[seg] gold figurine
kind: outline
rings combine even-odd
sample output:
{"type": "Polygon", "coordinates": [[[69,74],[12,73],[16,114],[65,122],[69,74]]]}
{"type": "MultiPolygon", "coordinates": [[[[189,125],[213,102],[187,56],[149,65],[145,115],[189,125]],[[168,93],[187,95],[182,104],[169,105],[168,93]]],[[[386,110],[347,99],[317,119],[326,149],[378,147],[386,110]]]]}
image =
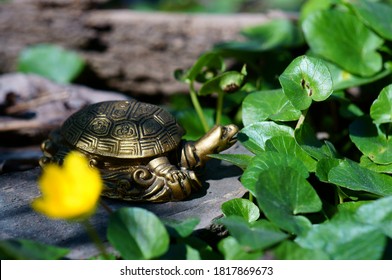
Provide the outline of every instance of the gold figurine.
{"type": "Polygon", "coordinates": [[[66,154],[72,150],[77,150],[87,156],[91,166],[98,168],[104,181],[105,185],[102,195],[113,198],[132,201],[144,201],[159,202],[176,201],[184,199],[190,195],[192,191],[196,191],[201,188],[201,183],[197,177],[195,171],[204,166],[208,159],[208,155],[227,149],[235,143],[238,129],[235,125],[215,126],[205,135],[196,142],[180,140],[184,132],[172,115],[158,106],[133,100],[127,101],[108,101],[90,105],[77,112],[68,118],[61,127],[50,134],[49,139],[42,143],[43,156],[40,161],[41,167],[50,162],[61,164],[66,154]]]}

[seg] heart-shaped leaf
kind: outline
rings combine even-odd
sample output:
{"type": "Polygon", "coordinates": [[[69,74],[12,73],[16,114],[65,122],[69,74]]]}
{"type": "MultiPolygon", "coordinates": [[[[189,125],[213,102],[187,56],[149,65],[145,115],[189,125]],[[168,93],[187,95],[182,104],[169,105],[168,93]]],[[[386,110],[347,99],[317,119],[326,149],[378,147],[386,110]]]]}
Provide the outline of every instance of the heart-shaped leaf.
{"type": "Polygon", "coordinates": [[[154,214],[142,208],[133,207],[131,208],[121,208],[111,215],[110,217],[107,234],[108,239],[115,249],[119,251],[121,255],[124,259],[130,259],[143,260],[156,258],[164,254],[169,249],[169,236],[164,225],[162,223],[154,214]]]}
{"type": "Polygon", "coordinates": [[[246,221],[250,222],[250,223],[255,221],[259,218],[260,214],[260,212],[257,206],[249,200],[240,198],[236,198],[231,200],[230,200],[222,204],[221,208],[223,213],[226,217],[231,216],[238,216],[243,217],[246,221]]]}
{"type": "Polygon", "coordinates": [[[304,56],[300,56],[293,60],[290,64],[280,76],[279,81],[285,94],[296,109],[301,110],[305,110],[311,105],[312,101],[322,101],[328,98],[332,94],[333,88],[331,75],[327,66],[323,61],[323,60],[312,57],[304,56]]]}
{"type": "Polygon", "coordinates": [[[276,136],[266,141],[266,151],[274,151],[278,152],[287,156],[293,156],[301,161],[307,168],[309,172],[315,171],[317,162],[310,156],[298,145],[293,137],[285,136],[276,136]]]}
{"type": "Polygon", "coordinates": [[[75,79],[80,74],[84,67],[85,63],[82,57],[76,53],[55,45],[45,44],[40,44],[24,49],[20,55],[18,62],[18,71],[37,74],[60,83],[68,83],[75,79]]]}
{"type": "Polygon", "coordinates": [[[392,85],[390,85],[382,89],[377,99],[375,100],[371,106],[370,111],[370,115],[374,122],[374,123],[378,124],[387,123],[391,123],[392,121],[392,85]]]}
{"type": "Polygon", "coordinates": [[[302,25],[306,40],[313,52],[335,63],[351,73],[363,76],[370,76],[381,70],[382,66],[382,60],[381,56],[376,50],[383,44],[383,40],[370,30],[356,17],[348,13],[337,10],[327,10],[313,13],[306,18],[302,25]]]}
{"type": "Polygon", "coordinates": [[[248,167],[244,172],[244,173],[241,177],[241,181],[245,188],[247,188],[252,194],[256,195],[256,183],[258,179],[260,173],[273,169],[280,169],[284,167],[290,167],[297,170],[301,174],[303,178],[307,178],[309,175],[308,171],[305,165],[298,159],[292,155],[288,155],[281,153],[270,151],[266,151],[255,156],[250,163],[248,167]]]}
{"type": "MultiPolygon", "coordinates": [[[[350,138],[361,152],[365,155],[369,157],[373,162],[380,164],[388,164],[392,163],[392,144],[391,137],[384,132],[382,125],[374,124],[369,116],[363,116],[358,118],[350,125],[349,130],[350,134],[350,138]]],[[[375,117],[378,116],[379,120],[387,118],[385,115],[381,116],[381,111],[376,112],[375,117]]],[[[389,106],[386,104],[381,104],[380,107],[389,106]]]]}
{"type": "Polygon", "coordinates": [[[293,136],[294,132],[292,128],[284,125],[279,125],[270,121],[265,122],[260,122],[252,124],[243,128],[240,132],[238,136],[238,140],[248,149],[252,152],[256,153],[264,151],[265,146],[265,142],[269,139],[275,136],[293,136]]]}
{"type": "Polygon", "coordinates": [[[255,195],[258,200],[260,208],[268,219],[283,229],[295,234],[299,234],[307,230],[311,227],[310,221],[305,217],[297,214],[317,212],[321,210],[322,203],[316,192],[308,182],[296,169],[289,167],[282,167],[261,172],[256,183],[256,188],[255,195]]]}
{"type": "Polygon", "coordinates": [[[254,92],[246,96],[242,104],[242,120],[244,125],[246,126],[257,122],[264,121],[268,119],[276,121],[287,121],[298,120],[301,114],[301,112],[293,107],[293,106],[281,89],[277,90],[263,91],[254,92]]]}

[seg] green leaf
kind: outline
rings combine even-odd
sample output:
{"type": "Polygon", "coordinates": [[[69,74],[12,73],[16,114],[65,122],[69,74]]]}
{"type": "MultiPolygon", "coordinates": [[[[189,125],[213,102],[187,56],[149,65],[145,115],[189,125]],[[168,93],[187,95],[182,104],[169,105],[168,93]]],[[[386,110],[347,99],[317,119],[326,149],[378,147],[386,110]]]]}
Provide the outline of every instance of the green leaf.
{"type": "Polygon", "coordinates": [[[262,91],[254,92],[246,96],[242,104],[242,120],[244,125],[246,126],[251,124],[269,119],[276,121],[289,121],[298,120],[301,114],[301,112],[293,107],[293,106],[281,89],[276,90],[262,91]]]}
{"type": "Polygon", "coordinates": [[[242,246],[247,250],[261,250],[269,247],[287,238],[287,235],[281,231],[275,226],[269,222],[265,220],[261,220],[251,223],[247,222],[243,217],[235,216],[229,216],[218,220],[219,223],[224,225],[228,230],[229,232],[238,242],[242,246]]]}
{"type": "Polygon", "coordinates": [[[322,203],[314,189],[298,171],[290,167],[283,167],[278,169],[270,169],[260,173],[256,185],[256,196],[260,208],[269,220],[279,226],[279,227],[297,235],[307,230],[311,227],[310,221],[305,217],[297,214],[317,212],[321,210],[322,203]]]}
{"type": "Polygon", "coordinates": [[[364,191],[382,196],[391,195],[392,193],[392,177],[384,174],[380,174],[376,172],[372,171],[360,166],[359,164],[347,159],[343,160],[345,161],[340,161],[339,165],[332,168],[328,174],[328,180],[332,183],[352,190],[359,191],[364,191]]]}
{"type": "Polygon", "coordinates": [[[363,155],[360,160],[360,166],[361,166],[370,170],[374,171],[378,173],[385,173],[392,174],[392,164],[382,165],[377,164],[375,163],[370,159],[367,156],[363,155]]]}
{"type": "Polygon", "coordinates": [[[329,259],[328,255],[326,254],[321,250],[314,250],[303,248],[296,243],[292,241],[288,240],[284,240],[286,241],[281,242],[273,252],[276,258],[276,259],[283,260],[324,260],[329,259]]]}
{"type": "Polygon", "coordinates": [[[326,10],[330,8],[333,4],[337,4],[334,2],[338,2],[340,0],[308,0],[301,6],[300,17],[301,22],[308,16],[313,13],[322,10],[326,10]]]}
{"type": "Polygon", "coordinates": [[[384,133],[382,125],[378,125],[373,123],[369,116],[367,115],[356,119],[349,127],[350,138],[361,152],[367,156],[376,163],[381,164],[388,164],[392,163],[392,142],[390,137],[384,133]]]}
{"type": "MultiPolygon", "coordinates": [[[[369,77],[362,77],[351,73],[343,69],[337,65],[331,62],[325,61],[325,62],[328,67],[331,74],[332,79],[333,83],[333,88],[335,92],[341,90],[358,86],[371,83],[379,80],[391,74],[391,69],[388,68],[376,74],[369,77]]],[[[351,103],[350,105],[355,105],[351,103]]]]}
{"type": "Polygon", "coordinates": [[[320,181],[325,182],[329,182],[328,175],[329,171],[333,168],[339,165],[340,161],[339,159],[333,158],[322,158],[317,162],[316,171],[316,176],[318,177],[320,181]]]}
{"type": "Polygon", "coordinates": [[[316,12],[308,16],[304,21],[302,25],[305,37],[312,51],[317,54],[333,62],[349,72],[355,74],[362,76],[370,76],[381,70],[382,66],[382,60],[381,55],[375,51],[383,44],[383,40],[366,27],[357,17],[348,13],[336,10],[329,10],[316,12]]]}
{"type": "Polygon", "coordinates": [[[254,153],[262,152],[265,148],[265,142],[269,139],[275,136],[293,136],[294,132],[292,128],[284,125],[279,125],[270,121],[265,122],[260,122],[252,124],[243,128],[238,135],[238,140],[249,150],[254,153]]]}
{"type": "Polygon", "coordinates": [[[37,74],[60,83],[68,83],[72,81],[80,74],[84,67],[85,63],[81,56],[74,52],[66,50],[59,46],[47,44],[41,44],[33,46],[27,48],[22,51],[18,59],[18,65],[17,67],[20,72],[37,74]]]}
{"type": "Polygon", "coordinates": [[[293,60],[290,64],[280,76],[279,81],[285,94],[295,108],[299,110],[305,110],[311,105],[312,101],[322,101],[328,98],[332,94],[333,88],[331,75],[327,66],[323,61],[323,60],[307,56],[300,56],[293,60]]]}
{"type": "Polygon", "coordinates": [[[226,161],[231,163],[239,167],[244,170],[245,169],[246,169],[253,157],[253,156],[245,154],[211,154],[207,156],[209,157],[226,161]]]}
{"type": "Polygon", "coordinates": [[[291,20],[287,19],[273,19],[262,25],[248,27],[244,28],[241,32],[244,36],[251,40],[259,43],[259,50],[269,50],[278,48],[283,47],[291,47],[301,45],[303,42],[303,38],[302,34],[298,28],[291,20]]]}
{"type": "Polygon", "coordinates": [[[65,248],[62,248],[50,245],[43,244],[35,241],[23,239],[8,239],[4,240],[0,240],[0,259],[5,260],[56,260],[61,258],[68,254],[70,250],[65,248]]]}
{"type": "Polygon", "coordinates": [[[245,78],[245,74],[235,71],[229,71],[218,75],[215,77],[205,82],[200,89],[198,93],[199,95],[203,96],[214,93],[223,92],[228,93],[232,93],[238,91],[241,87],[243,83],[245,78]]]}
{"type": "Polygon", "coordinates": [[[388,40],[392,40],[392,8],[390,4],[380,3],[361,0],[362,1],[356,1],[355,4],[349,4],[361,21],[381,36],[388,40]]]}
{"type": "Polygon", "coordinates": [[[202,54],[194,64],[188,71],[181,73],[178,69],[175,73],[177,80],[188,82],[188,83],[192,81],[196,80],[197,76],[201,74],[204,71],[212,69],[213,70],[223,71],[225,69],[225,65],[223,60],[221,56],[216,53],[212,52],[209,52],[202,54]]]}
{"type": "Polygon", "coordinates": [[[309,172],[315,171],[317,162],[311,157],[298,145],[293,137],[285,136],[276,136],[266,141],[266,151],[274,151],[278,152],[287,156],[293,156],[301,161],[307,168],[309,172]]]}
{"type": "Polygon", "coordinates": [[[351,260],[360,260],[364,259],[368,260],[372,260],[381,258],[386,242],[386,237],[373,226],[363,224],[355,219],[355,212],[349,211],[343,211],[335,215],[331,220],[319,225],[313,225],[309,231],[294,240],[302,247],[314,250],[322,251],[328,255],[330,259],[351,260]]]}
{"type": "Polygon", "coordinates": [[[217,246],[218,246],[219,251],[223,254],[225,260],[257,260],[261,258],[263,254],[262,251],[248,252],[242,247],[234,237],[230,236],[228,236],[220,241],[217,246]]]}
{"type": "Polygon", "coordinates": [[[243,217],[246,221],[250,223],[255,221],[259,218],[260,214],[260,212],[257,206],[253,203],[247,199],[238,198],[234,198],[222,204],[221,207],[223,213],[226,217],[231,216],[238,216],[243,217]]]}
{"type": "Polygon", "coordinates": [[[392,123],[392,85],[388,85],[387,87],[383,88],[378,97],[373,103],[371,106],[370,111],[370,115],[373,120],[373,122],[377,124],[388,123],[392,123]]]}
{"type": "Polygon", "coordinates": [[[258,179],[260,173],[270,170],[275,169],[280,169],[283,167],[290,167],[297,170],[302,177],[307,178],[309,175],[308,171],[305,165],[298,159],[292,155],[287,155],[271,151],[266,151],[255,156],[250,163],[247,169],[246,169],[241,177],[241,181],[245,188],[249,190],[254,196],[256,192],[256,183],[258,179]]]}
{"type": "Polygon", "coordinates": [[[112,214],[110,217],[107,234],[108,239],[115,249],[119,251],[121,255],[124,259],[136,259],[141,260],[152,259],[160,256],[168,250],[169,244],[169,235],[161,221],[152,213],[144,209],[135,207],[121,208],[112,214]]]}
{"type": "Polygon", "coordinates": [[[302,124],[300,128],[295,130],[295,138],[297,142],[301,147],[304,150],[311,156],[319,160],[326,157],[337,157],[336,151],[332,144],[327,141],[323,143],[315,137],[315,133],[311,126],[306,122],[302,124]]]}
{"type": "Polygon", "coordinates": [[[356,218],[363,223],[369,225],[373,225],[390,238],[392,238],[392,196],[387,196],[389,197],[382,198],[363,205],[358,208],[356,218]]]}
{"type": "Polygon", "coordinates": [[[199,218],[189,218],[187,219],[182,221],[170,220],[163,220],[164,223],[171,237],[172,236],[178,238],[183,238],[187,237],[192,234],[196,226],[199,224],[200,220],[199,218]]]}
{"type": "MultiPolygon", "coordinates": [[[[183,137],[187,140],[196,140],[205,135],[205,131],[195,110],[190,108],[188,109],[184,109],[177,111],[173,112],[177,120],[184,129],[185,129],[186,133],[183,137]]],[[[203,109],[203,113],[210,128],[215,124],[215,110],[210,108],[203,109]]],[[[230,119],[226,115],[222,115],[221,125],[224,125],[232,123],[230,119]]]]}

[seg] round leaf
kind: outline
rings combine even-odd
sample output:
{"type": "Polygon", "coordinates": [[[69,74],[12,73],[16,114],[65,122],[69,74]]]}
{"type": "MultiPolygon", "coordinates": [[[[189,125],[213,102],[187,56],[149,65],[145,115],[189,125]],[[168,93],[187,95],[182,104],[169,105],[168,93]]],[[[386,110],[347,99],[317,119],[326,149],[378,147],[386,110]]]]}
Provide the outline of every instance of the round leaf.
{"type": "Polygon", "coordinates": [[[388,164],[392,163],[392,142],[391,138],[382,131],[381,125],[377,125],[373,123],[369,116],[364,116],[357,119],[350,125],[349,130],[351,139],[360,151],[367,156],[376,163],[381,164],[388,164]]]}
{"type": "Polygon", "coordinates": [[[240,132],[238,136],[238,140],[249,150],[254,153],[263,152],[265,147],[265,142],[269,139],[275,136],[294,136],[294,130],[290,127],[283,125],[279,125],[273,122],[269,121],[267,122],[260,122],[244,127],[240,132]]]}
{"type": "Polygon", "coordinates": [[[188,219],[181,221],[171,220],[167,220],[163,221],[167,228],[171,236],[184,238],[192,234],[192,233],[197,225],[199,224],[200,220],[199,218],[188,218],[188,219]]]}
{"type": "Polygon", "coordinates": [[[259,218],[260,214],[260,212],[257,206],[253,203],[247,199],[237,198],[230,200],[222,204],[221,208],[224,215],[227,216],[239,216],[243,217],[246,221],[250,222],[254,222],[255,221],[259,218]]]}
{"type": "Polygon", "coordinates": [[[293,106],[281,89],[277,90],[263,91],[254,92],[246,96],[242,104],[242,120],[244,125],[246,126],[251,124],[269,119],[276,121],[289,121],[298,120],[301,114],[301,112],[295,108],[293,106]]]}
{"type": "Polygon", "coordinates": [[[309,172],[315,171],[317,162],[310,156],[298,145],[293,137],[285,136],[278,136],[274,137],[266,141],[266,150],[279,152],[280,154],[284,154],[287,156],[293,156],[301,161],[307,168],[309,172]]]}
{"type": "Polygon", "coordinates": [[[22,51],[18,61],[18,70],[27,73],[34,73],[60,83],[69,83],[80,74],[84,66],[84,60],[79,55],[74,52],[66,50],[58,46],[46,44],[42,44],[40,45],[32,46],[22,51]]]}
{"type": "Polygon", "coordinates": [[[316,12],[308,16],[304,21],[302,26],[306,40],[311,48],[313,52],[339,65],[349,72],[363,76],[370,76],[381,70],[382,66],[382,59],[380,54],[376,50],[383,44],[383,40],[365,26],[358,18],[351,14],[336,10],[329,10],[316,12]]]}
{"type": "Polygon", "coordinates": [[[252,252],[250,253],[245,250],[244,250],[243,246],[240,245],[236,239],[231,236],[228,236],[220,241],[217,246],[218,246],[219,251],[223,254],[225,260],[257,260],[261,259],[262,255],[261,251],[252,252]]]}
{"type": "Polygon", "coordinates": [[[374,122],[374,123],[378,124],[387,123],[391,123],[392,121],[392,85],[388,85],[390,86],[385,87],[380,93],[378,97],[373,103],[370,109],[370,115],[374,122]]]}
{"type": "Polygon", "coordinates": [[[281,228],[297,235],[309,229],[311,225],[310,221],[303,216],[298,216],[296,214],[317,212],[321,210],[322,203],[315,190],[299,172],[293,168],[289,167],[270,169],[259,174],[256,184],[256,197],[260,208],[269,220],[281,228]]]}
{"type": "Polygon", "coordinates": [[[136,208],[122,208],[120,209],[110,216],[107,235],[109,241],[120,253],[124,259],[137,259],[141,260],[146,259],[152,259],[160,256],[168,250],[169,244],[169,236],[164,226],[158,218],[152,213],[144,209],[134,207],[136,208]]]}
{"type": "Polygon", "coordinates": [[[305,56],[300,56],[292,61],[279,78],[279,80],[285,94],[296,109],[301,110],[307,109],[311,105],[312,101],[322,101],[328,98],[332,94],[333,88],[331,75],[327,66],[321,59],[305,56]]]}
{"type": "Polygon", "coordinates": [[[210,69],[216,69],[222,71],[224,70],[225,66],[224,62],[221,56],[220,56],[216,53],[212,52],[208,52],[201,55],[191,68],[186,72],[179,73],[181,72],[178,69],[175,73],[176,78],[179,80],[188,82],[193,81],[197,78],[197,77],[203,70],[207,68],[210,69]]]}
{"type": "Polygon", "coordinates": [[[276,169],[280,169],[287,166],[291,167],[296,170],[306,179],[309,175],[307,169],[303,163],[298,159],[293,156],[279,153],[271,151],[266,151],[255,156],[252,160],[242,176],[241,177],[241,181],[245,188],[247,188],[252,194],[256,194],[256,183],[258,179],[259,174],[265,171],[276,169]]]}

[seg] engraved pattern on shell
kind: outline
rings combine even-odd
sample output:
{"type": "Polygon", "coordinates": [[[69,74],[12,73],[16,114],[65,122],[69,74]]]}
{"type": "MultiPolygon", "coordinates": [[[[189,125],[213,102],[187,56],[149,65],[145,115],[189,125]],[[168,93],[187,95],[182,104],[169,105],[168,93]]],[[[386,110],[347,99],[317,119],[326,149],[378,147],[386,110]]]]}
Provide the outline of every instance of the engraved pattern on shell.
{"type": "Polygon", "coordinates": [[[161,108],[151,104],[144,103],[134,100],[128,101],[110,101],[93,104],[79,111],[67,119],[64,123],[61,129],[61,133],[64,138],[69,144],[82,150],[97,155],[118,158],[139,158],[150,157],[162,154],[177,148],[184,131],[178,124],[173,116],[161,108]]]}

